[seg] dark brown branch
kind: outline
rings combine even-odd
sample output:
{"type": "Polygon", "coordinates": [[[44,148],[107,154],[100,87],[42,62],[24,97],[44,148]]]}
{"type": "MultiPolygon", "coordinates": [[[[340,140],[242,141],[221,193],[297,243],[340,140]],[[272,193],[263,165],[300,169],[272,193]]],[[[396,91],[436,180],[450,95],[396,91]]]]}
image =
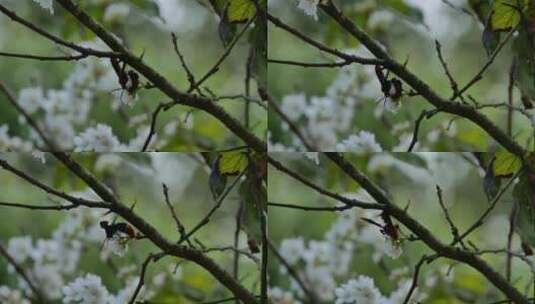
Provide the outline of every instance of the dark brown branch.
{"type": "Polygon", "coordinates": [[[338,212],[343,211],[354,208],[356,207],[349,205],[340,206],[336,207],[313,207],[305,206],[290,204],[285,204],[270,202],[268,202],[268,206],[285,208],[302,210],[305,211],[313,211],[334,212],[338,212]]]}
{"type": "Polygon", "coordinates": [[[50,194],[71,202],[74,205],[80,205],[89,207],[100,208],[108,208],[110,204],[103,202],[93,201],[75,197],[67,194],[61,191],[56,190],[44,184],[23,172],[17,169],[10,165],[7,161],[0,159],[0,167],[14,174],[36,187],[41,189],[50,194]]]}
{"type": "MultiPolygon", "coordinates": [[[[379,59],[384,61],[382,65],[391,71],[399,77],[430,103],[435,106],[438,110],[460,116],[466,118],[480,127],[504,147],[512,153],[521,158],[525,158],[525,149],[517,143],[483,114],[479,112],[471,106],[463,103],[452,102],[441,97],[424,82],[405,67],[405,65],[398,62],[391,58],[383,48],[377,42],[361,29],[357,26],[336,7],[332,1],[327,1],[326,4],[320,4],[319,6],[325,13],[331,17],[343,28],[350,34],[358,40],[373,54],[379,59]]],[[[465,93],[461,89],[460,94],[465,93]]]]}
{"type": "Polygon", "coordinates": [[[208,257],[196,249],[171,242],[161,235],[159,231],[153,226],[137,215],[132,209],[121,202],[107,189],[90,173],[73,160],[65,153],[54,153],[55,157],[59,160],[75,175],[81,179],[96,193],[104,200],[113,202],[109,207],[109,209],[127,221],[159,248],[166,254],[182,258],[193,262],[199,265],[211,273],[220,283],[226,287],[237,297],[247,304],[254,304],[258,303],[255,296],[251,293],[213,260],[208,257]]]}
{"type": "Polygon", "coordinates": [[[76,18],[81,23],[97,35],[102,40],[114,51],[120,54],[123,60],[147,79],[156,87],[174,101],[174,104],[181,104],[200,109],[207,112],[220,121],[232,132],[239,137],[253,149],[257,151],[266,151],[266,143],[247,130],[240,122],[230,115],[221,107],[216,104],[211,100],[203,97],[182,92],[176,88],[163,76],[151,67],[144,63],[142,59],[132,53],[127,49],[109,32],[105,29],[86,13],[70,0],[55,0],[59,4],[76,18]]]}
{"type": "Polygon", "coordinates": [[[418,136],[421,124],[422,123],[424,118],[429,119],[433,116],[439,112],[440,111],[434,110],[423,110],[417,119],[415,123],[415,125],[411,142],[407,151],[408,152],[412,152],[418,140],[418,136]]]}
{"type": "Polygon", "coordinates": [[[40,205],[33,205],[16,203],[0,202],[0,206],[26,209],[35,210],[40,210],[47,211],[45,210],[54,211],[61,211],[68,210],[80,207],[81,205],[74,204],[64,205],[50,205],[46,206],[40,205]]]}
{"type": "Polygon", "coordinates": [[[442,51],[442,47],[438,40],[435,40],[435,45],[438,57],[440,62],[449,81],[453,92],[453,94],[458,94],[459,90],[458,85],[456,81],[452,75],[444,58],[443,59],[442,51]]]}
{"type": "Polygon", "coordinates": [[[139,281],[133,294],[129,302],[129,304],[134,304],[137,297],[143,286],[145,281],[145,277],[148,266],[151,261],[155,261],[156,255],[152,254],[149,254],[149,255],[145,260],[142,265],[139,281]]]}
{"type": "Polygon", "coordinates": [[[239,248],[231,246],[228,246],[224,247],[218,247],[208,248],[201,251],[205,253],[231,251],[235,253],[235,254],[242,255],[250,259],[255,263],[259,263],[259,261],[257,257],[253,254],[245,250],[237,249],[239,248]]]}
{"type": "Polygon", "coordinates": [[[165,202],[169,209],[177,227],[177,231],[179,232],[181,238],[185,237],[186,234],[185,229],[183,225],[176,214],[175,210],[169,199],[169,193],[167,185],[164,183],[162,184],[165,201],[165,202]]]}
{"type": "Polygon", "coordinates": [[[298,38],[308,44],[322,51],[343,59],[347,61],[368,65],[382,65],[383,61],[379,59],[364,58],[352,55],[347,54],[336,49],[331,48],[325,45],[310,38],[306,35],[291,27],[276,17],[268,13],[267,16],[268,20],[276,26],[284,30],[298,38]]]}
{"type": "Polygon", "coordinates": [[[483,260],[473,253],[454,246],[448,246],[440,241],[425,227],[407,213],[407,211],[397,206],[385,195],[383,190],[381,189],[355,168],[352,164],[345,160],[341,154],[335,153],[325,153],[339,168],[362,187],[379,203],[385,205],[384,212],[397,220],[413,233],[430,248],[435,251],[438,255],[467,264],[486,277],[491,283],[508,297],[517,303],[525,304],[529,303],[527,298],[507,281],[502,275],[497,272],[483,260]]]}
{"type": "Polygon", "coordinates": [[[158,116],[159,115],[161,110],[165,108],[164,104],[160,103],[154,111],[152,115],[150,127],[148,136],[147,137],[142,148],[141,152],[143,152],[147,151],[147,149],[151,141],[153,136],[155,133],[156,124],[158,116]]]}
{"type": "Polygon", "coordinates": [[[184,58],[178,47],[177,38],[175,34],[176,33],[171,33],[173,46],[176,53],[180,61],[181,65],[184,70],[186,74],[191,87],[194,87],[196,80],[195,82],[195,77],[193,73],[191,71],[186,63],[184,58]]]}
{"type": "Polygon", "coordinates": [[[68,56],[43,56],[27,54],[16,53],[4,52],[0,52],[0,56],[15,58],[29,59],[43,61],[75,61],[83,59],[88,57],[90,55],[88,54],[83,54],[68,56]]]}
{"type": "MultiPolygon", "coordinates": [[[[448,210],[443,200],[442,189],[437,185],[436,184],[436,188],[438,200],[440,206],[444,214],[445,218],[449,225],[453,238],[454,241],[459,239],[459,231],[457,227],[453,222],[452,218],[451,218],[448,210]]],[[[463,245],[462,241],[459,241],[461,245],[463,245]]]]}
{"type": "Polygon", "coordinates": [[[287,65],[298,66],[306,68],[328,68],[343,67],[351,64],[353,62],[349,61],[336,62],[328,63],[311,63],[295,61],[285,60],[272,59],[268,59],[268,63],[280,64],[287,65]]]}
{"type": "Polygon", "coordinates": [[[403,302],[403,304],[408,304],[410,301],[410,299],[418,284],[419,275],[421,268],[425,262],[428,262],[433,260],[437,258],[439,256],[434,255],[432,256],[428,256],[424,255],[415,266],[414,272],[413,274],[412,283],[410,288],[403,302]]]}
{"type": "Polygon", "coordinates": [[[0,11],[14,21],[19,23],[30,29],[40,35],[60,45],[67,47],[76,51],[82,54],[95,56],[98,57],[119,57],[119,54],[111,52],[101,51],[83,47],[62,39],[47,32],[43,30],[37,26],[26,20],[20,17],[13,11],[7,9],[4,5],[0,4],[0,11]]]}
{"type": "Polygon", "coordinates": [[[268,155],[268,160],[269,164],[277,169],[282,172],[298,181],[319,193],[326,196],[334,199],[346,205],[353,207],[357,207],[367,209],[380,209],[383,207],[376,203],[372,203],[360,201],[355,199],[350,199],[325,189],[311,182],[297,173],[289,169],[281,163],[269,156],[268,155]]]}
{"type": "Polygon", "coordinates": [[[253,103],[257,105],[266,110],[267,110],[267,106],[261,101],[255,98],[250,97],[247,95],[243,95],[237,94],[239,95],[220,96],[216,97],[213,99],[214,101],[229,100],[233,100],[242,99],[248,103],[246,104],[253,103]]]}

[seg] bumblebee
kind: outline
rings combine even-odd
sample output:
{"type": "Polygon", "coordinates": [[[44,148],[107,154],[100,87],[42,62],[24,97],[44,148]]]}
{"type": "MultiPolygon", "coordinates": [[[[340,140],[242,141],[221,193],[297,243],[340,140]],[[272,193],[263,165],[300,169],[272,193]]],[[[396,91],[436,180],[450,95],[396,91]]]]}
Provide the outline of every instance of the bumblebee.
{"type": "Polygon", "coordinates": [[[109,222],[107,221],[101,221],[100,223],[100,227],[104,229],[106,234],[106,237],[109,239],[114,237],[117,233],[121,233],[124,234],[133,239],[137,239],[142,238],[141,234],[140,234],[130,225],[124,222],[115,223],[109,224],[109,222]]]}

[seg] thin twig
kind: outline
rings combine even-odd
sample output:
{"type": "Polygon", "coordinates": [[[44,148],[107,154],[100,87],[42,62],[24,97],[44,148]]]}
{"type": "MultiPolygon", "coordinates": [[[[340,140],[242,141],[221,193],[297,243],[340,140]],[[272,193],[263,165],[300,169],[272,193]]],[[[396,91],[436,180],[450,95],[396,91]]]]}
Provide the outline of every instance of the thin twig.
{"type": "Polygon", "coordinates": [[[233,39],[226,48],[224,52],[212,67],[207,71],[205,75],[201,77],[199,81],[198,81],[193,85],[189,88],[188,92],[191,92],[197,88],[215,73],[219,70],[220,66],[223,62],[230,54],[232,50],[237,43],[244,34],[255,19],[254,17],[248,20],[241,30],[233,39]]]}
{"type": "Polygon", "coordinates": [[[508,181],[505,186],[501,189],[493,199],[488,207],[483,213],[465,232],[460,235],[458,239],[453,241],[451,245],[454,245],[461,241],[471,233],[482,225],[483,225],[485,219],[491,212],[495,207],[503,195],[513,183],[516,178],[520,175],[523,170],[523,168],[514,174],[508,181]]]}
{"type": "Polygon", "coordinates": [[[5,52],[0,52],[0,56],[15,58],[29,59],[43,61],[77,61],[88,57],[90,55],[86,53],[82,54],[69,56],[43,56],[28,54],[17,53],[5,52]]]}
{"type": "Polygon", "coordinates": [[[435,45],[439,60],[450,83],[451,89],[452,87],[453,94],[458,94],[459,88],[458,90],[458,85],[456,81],[452,75],[444,58],[443,59],[442,51],[442,47],[438,40],[435,40],[435,45]]]}
{"type": "MultiPolygon", "coordinates": [[[[452,219],[446,206],[443,200],[442,190],[437,184],[436,186],[436,190],[439,204],[444,214],[445,218],[448,223],[450,227],[451,232],[453,236],[453,240],[455,240],[459,239],[459,231],[455,224],[454,224],[452,219]]],[[[464,245],[462,241],[460,241],[460,243],[464,248],[464,245]]]]}
{"type": "Polygon", "coordinates": [[[429,119],[440,111],[436,110],[423,110],[417,119],[415,123],[415,125],[411,142],[407,151],[408,152],[412,152],[418,140],[418,136],[420,128],[420,126],[424,118],[429,119]]]}
{"type": "Polygon", "coordinates": [[[128,304],[132,304],[136,302],[135,301],[143,286],[145,281],[145,277],[148,266],[151,261],[155,260],[156,255],[154,254],[149,254],[149,255],[142,264],[140,278],[139,276],[139,281],[133,294],[128,304]]]}
{"type": "Polygon", "coordinates": [[[224,247],[216,247],[204,249],[201,251],[205,253],[216,252],[233,251],[235,254],[242,255],[250,259],[254,262],[258,264],[260,262],[258,258],[253,254],[245,250],[237,249],[239,248],[231,246],[228,246],[224,247]]]}
{"type": "Polygon", "coordinates": [[[268,63],[271,63],[287,65],[298,66],[306,68],[326,68],[343,67],[351,64],[353,62],[349,61],[345,61],[328,63],[311,63],[295,61],[288,60],[268,59],[268,63]]]}
{"type": "Polygon", "coordinates": [[[169,191],[168,186],[164,183],[162,183],[163,192],[164,194],[165,202],[169,209],[177,227],[177,231],[178,231],[181,237],[185,237],[186,234],[185,229],[183,225],[179,219],[172,204],[171,203],[169,197],[169,191]]]}
{"type": "Polygon", "coordinates": [[[101,51],[93,49],[80,46],[68,41],[64,40],[45,31],[40,28],[32,23],[20,17],[13,11],[7,9],[4,5],[0,4],[0,11],[14,21],[21,24],[42,36],[60,45],[62,45],[74,50],[82,54],[90,55],[98,57],[120,57],[120,54],[112,52],[101,51]]]}
{"type": "Polygon", "coordinates": [[[410,288],[407,294],[404,299],[403,304],[405,304],[409,303],[411,297],[414,292],[415,291],[418,284],[418,280],[420,271],[423,264],[425,262],[436,259],[439,256],[435,255],[431,256],[423,255],[416,265],[414,270],[411,287],[410,288]]]}
{"type": "Polygon", "coordinates": [[[297,205],[289,204],[285,204],[270,202],[268,202],[268,206],[285,208],[302,210],[305,211],[317,211],[334,212],[338,212],[343,211],[354,208],[354,206],[348,205],[333,207],[312,207],[297,205]]]}
{"type": "Polygon", "coordinates": [[[209,223],[211,217],[221,206],[223,202],[227,196],[233,189],[237,184],[245,173],[246,169],[237,176],[233,182],[223,193],[218,199],[215,205],[211,209],[205,216],[204,218],[200,220],[198,224],[179,240],[178,244],[180,244],[191,237],[192,235],[204,226],[209,223]]]}
{"type": "Polygon", "coordinates": [[[173,44],[175,52],[179,58],[181,65],[186,73],[188,81],[189,81],[191,87],[195,86],[195,77],[193,73],[191,71],[186,63],[184,58],[178,47],[177,38],[175,34],[176,33],[171,33],[172,39],[173,44]]]}
{"type": "Polygon", "coordinates": [[[47,302],[45,297],[43,294],[30,279],[29,277],[24,270],[7,251],[1,244],[0,247],[0,254],[5,257],[9,264],[11,264],[15,270],[22,278],[28,285],[37,299],[39,303],[45,303],[47,302]]]}
{"type": "Polygon", "coordinates": [[[512,29],[510,31],[502,42],[500,43],[484,65],[480,70],[468,83],[455,93],[453,95],[450,99],[452,101],[459,97],[463,94],[471,87],[476,83],[483,78],[483,75],[490,66],[491,66],[498,55],[513,35],[514,32],[519,28],[519,24],[512,29]]]}
{"type": "Polygon", "coordinates": [[[278,161],[274,159],[270,156],[268,156],[268,161],[270,165],[289,176],[319,193],[326,196],[334,199],[346,205],[354,207],[359,207],[365,209],[381,209],[383,208],[380,204],[374,203],[366,202],[355,199],[351,199],[330,191],[313,183],[305,178],[299,174],[291,170],[278,161]]]}

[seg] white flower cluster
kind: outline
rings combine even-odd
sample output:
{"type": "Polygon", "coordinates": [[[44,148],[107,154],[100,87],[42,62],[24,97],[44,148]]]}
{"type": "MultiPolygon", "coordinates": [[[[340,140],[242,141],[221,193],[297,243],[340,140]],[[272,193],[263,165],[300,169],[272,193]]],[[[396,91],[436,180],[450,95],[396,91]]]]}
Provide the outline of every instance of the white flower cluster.
{"type": "MultiPolygon", "coordinates": [[[[349,271],[353,255],[360,249],[366,246],[374,249],[374,262],[378,261],[386,256],[396,259],[401,255],[401,247],[382,234],[378,227],[359,220],[360,217],[371,219],[378,223],[384,224],[381,219],[380,214],[376,211],[361,211],[351,210],[341,214],[326,233],[324,240],[312,240],[307,243],[303,238],[285,239],[280,244],[280,253],[289,264],[297,269],[304,280],[322,301],[333,301],[337,284],[337,279],[350,275],[349,271]]],[[[359,193],[347,196],[371,201],[368,195],[360,191],[359,193]]],[[[298,284],[292,280],[290,286],[291,291],[298,292],[302,291],[298,284]]],[[[286,269],[281,265],[280,272],[286,275],[286,269]]]]}
{"type": "Polygon", "coordinates": [[[116,136],[113,133],[111,127],[102,124],[98,124],[95,128],[89,128],[79,135],[74,138],[75,150],[76,152],[89,151],[101,152],[112,151],[117,151],[120,146],[120,143],[116,136]]]}
{"type": "Polygon", "coordinates": [[[343,152],[371,153],[378,152],[382,152],[381,146],[376,142],[375,135],[369,132],[365,131],[361,131],[357,134],[351,135],[340,143],[336,145],[336,151],[343,152]]]}
{"type": "Polygon", "coordinates": [[[0,287],[0,302],[6,304],[30,304],[30,301],[24,298],[23,299],[23,295],[20,290],[11,289],[8,286],[2,285],[0,287]]]}
{"type": "Polygon", "coordinates": [[[299,0],[298,4],[298,8],[302,10],[306,14],[312,17],[316,20],[318,19],[317,12],[317,5],[318,5],[320,1],[318,0],[299,0]]]}
{"type": "Polygon", "coordinates": [[[28,152],[32,151],[32,144],[18,137],[9,135],[9,126],[6,124],[0,126],[0,150],[5,151],[9,151],[28,152]]]}
{"type": "MultiPolygon", "coordinates": [[[[329,151],[339,143],[339,135],[353,133],[353,121],[356,109],[366,100],[376,100],[380,93],[379,83],[375,78],[375,73],[372,67],[367,66],[361,67],[343,67],[336,78],[327,89],[325,96],[313,96],[307,99],[304,93],[288,95],[282,99],[281,110],[295,123],[299,125],[306,138],[320,150],[329,151]]],[[[346,52],[365,56],[370,55],[362,48],[346,52]]],[[[294,138],[292,144],[298,151],[303,149],[298,138],[294,138]]],[[[272,143],[270,148],[279,150],[285,148],[272,143]]],[[[283,124],[284,129],[288,130],[288,126],[283,124]]]]}
{"type": "Polygon", "coordinates": [[[70,283],[62,289],[64,295],[63,299],[63,303],[79,303],[96,304],[107,303],[109,299],[109,292],[102,284],[101,278],[93,274],[88,273],[85,277],[79,277],[74,281],[70,283]]]}
{"type": "MultiPolygon", "coordinates": [[[[412,283],[412,279],[406,279],[399,281],[397,289],[392,292],[389,297],[382,295],[379,289],[375,285],[373,278],[361,275],[356,279],[351,279],[339,287],[335,291],[336,299],[335,304],[352,304],[356,303],[371,304],[399,304],[404,303],[405,298],[411,287],[412,283]]],[[[408,303],[414,304],[421,303],[429,296],[426,293],[420,292],[420,288],[416,287],[412,294],[410,301],[408,303]]]]}
{"type": "MultiPolygon", "coordinates": [[[[280,254],[291,267],[295,270],[309,288],[322,301],[338,304],[402,304],[412,284],[412,275],[409,267],[404,266],[390,270],[389,280],[397,284],[396,288],[389,293],[382,293],[372,278],[351,271],[354,256],[360,252],[364,252],[369,256],[370,248],[373,253],[371,257],[374,263],[378,263],[387,257],[391,259],[398,259],[402,252],[401,245],[382,233],[380,228],[361,219],[368,219],[381,226],[385,224],[381,216],[381,211],[374,210],[351,209],[340,214],[325,234],[324,239],[306,241],[301,237],[285,239],[281,242],[279,249],[280,254]]],[[[424,303],[434,288],[444,288],[440,285],[453,283],[453,272],[450,267],[446,266],[426,272],[425,282],[421,282],[414,291],[409,304],[424,303]]],[[[271,299],[274,304],[297,304],[304,296],[300,286],[290,277],[290,284],[288,289],[273,286],[271,290],[271,299]]],[[[374,201],[364,190],[343,195],[346,197],[369,202],[374,201]]],[[[287,275],[287,269],[281,265],[279,272],[283,275],[287,275]]]]}
{"type": "MultiPolygon", "coordinates": [[[[379,152],[384,149],[377,141],[376,135],[367,130],[355,130],[355,121],[362,116],[363,111],[369,111],[370,104],[375,104],[373,114],[376,118],[383,117],[385,111],[390,112],[395,115],[399,110],[403,101],[395,101],[390,98],[384,98],[373,65],[350,65],[340,69],[338,74],[326,91],[324,96],[312,96],[308,97],[303,93],[296,93],[287,95],[282,98],[281,109],[285,114],[300,130],[309,143],[313,143],[317,150],[362,153],[379,152]]],[[[413,125],[409,120],[392,125],[391,134],[398,141],[389,150],[400,152],[407,152],[413,137],[413,125]]],[[[425,138],[420,138],[413,151],[425,151],[424,143],[434,144],[443,136],[452,137],[456,135],[455,123],[446,122],[430,131],[425,138]]],[[[297,151],[303,151],[305,147],[297,136],[293,136],[288,144],[272,142],[270,137],[268,141],[269,150],[278,152],[297,151]]],[[[345,50],[345,53],[368,58],[374,57],[362,46],[356,49],[345,50]]],[[[288,125],[283,122],[282,127],[284,132],[291,133],[288,125]]],[[[387,16],[377,16],[378,22],[387,16]]]]}
{"type": "Polygon", "coordinates": [[[291,292],[285,291],[280,288],[276,287],[269,289],[268,294],[269,299],[269,303],[278,304],[302,304],[302,302],[298,300],[297,300],[291,292]]]}
{"type": "MultiPolygon", "coordinates": [[[[88,208],[77,208],[72,211],[52,234],[52,239],[39,239],[34,242],[30,236],[12,237],[8,242],[7,251],[27,272],[29,277],[44,293],[47,299],[54,300],[62,298],[64,303],[89,303],[100,304],[105,303],[116,304],[128,302],[136,287],[139,277],[131,276],[127,278],[125,287],[116,294],[110,294],[102,284],[100,277],[92,274],[77,278],[65,287],[66,279],[76,275],[79,261],[83,248],[82,244],[94,244],[98,246],[105,238],[105,234],[99,224],[104,217],[101,211],[88,208]]],[[[0,303],[28,303],[20,299],[20,291],[10,289],[4,285],[0,289],[0,303]]],[[[149,298],[156,293],[143,288],[139,298],[149,298]]],[[[22,290],[28,290],[27,283],[18,275],[18,287],[22,290]]],[[[106,245],[101,252],[101,259],[108,259],[109,253],[106,245]]],[[[163,285],[162,281],[174,276],[161,273],[159,286],[163,285]]],[[[8,271],[14,275],[15,271],[13,267],[8,267],[8,271]]],[[[86,193],[85,197],[90,198],[92,194],[86,193]]],[[[80,196],[80,192],[72,195],[80,196]]]]}
{"type": "MultiPolygon", "coordinates": [[[[130,94],[117,90],[119,86],[117,77],[109,60],[91,57],[77,62],[73,71],[64,82],[61,89],[49,89],[45,91],[41,86],[28,87],[19,91],[17,103],[33,118],[48,137],[63,150],[106,152],[117,152],[140,151],[150,131],[148,116],[135,117],[136,121],[130,120],[130,126],[136,128],[136,134],[129,142],[121,143],[110,126],[103,123],[91,124],[90,113],[95,102],[100,99],[111,98],[109,105],[112,111],[117,111],[122,104],[132,105],[132,101],[127,101],[130,94]]],[[[36,132],[32,128],[28,142],[14,136],[8,136],[8,125],[1,125],[0,130],[0,149],[7,151],[13,150],[26,152],[35,149],[33,143],[40,147],[44,144],[36,132]]],[[[105,44],[98,40],[81,43],[82,46],[101,50],[107,50],[105,44]]],[[[165,135],[170,137],[174,135],[177,128],[185,127],[174,122],[165,125],[165,135]]],[[[148,148],[156,149],[166,144],[166,140],[153,136],[148,148]]],[[[18,122],[25,124],[25,119],[21,116],[18,122]]],[[[127,4],[112,4],[112,6],[127,4]]]]}

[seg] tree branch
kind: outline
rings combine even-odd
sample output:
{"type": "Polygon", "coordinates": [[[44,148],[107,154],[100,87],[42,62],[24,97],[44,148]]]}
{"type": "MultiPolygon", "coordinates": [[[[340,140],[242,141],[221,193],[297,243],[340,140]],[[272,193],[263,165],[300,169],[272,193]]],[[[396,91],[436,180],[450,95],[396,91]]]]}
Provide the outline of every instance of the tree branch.
{"type": "Polygon", "coordinates": [[[224,124],[228,129],[239,137],[253,149],[257,151],[266,151],[266,143],[247,130],[240,122],[230,115],[221,107],[216,104],[210,99],[200,96],[182,92],[177,89],[163,76],[151,67],[144,63],[142,59],[136,56],[127,49],[109,32],[105,29],[86,13],[70,0],[56,0],[59,4],[71,14],[82,24],[96,34],[102,40],[114,51],[120,54],[122,59],[146,78],[156,87],[174,101],[174,104],[181,104],[200,109],[212,115],[224,124]]]}
{"type": "Polygon", "coordinates": [[[383,190],[377,186],[348,162],[339,153],[325,153],[339,168],[362,187],[379,203],[385,205],[384,212],[391,216],[401,223],[411,231],[430,248],[434,250],[438,255],[467,264],[486,277],[493,285],[504,293],[509,298],[518,303],[526,304],[529,303],[528,299],[508,282],[505,278],[491,267],[483,260],[471,252],[452,246],[447,245],[438,240],[429,230],[408,214],[405,210],[398,207],[384,194],[383,190]]]}
{"type": "Polygon", "coordinates": [[[381,65],[393,72],[418,93],[439,110],[466,118],[480,127],[504,147],[512,153],[523,159],[525,156],[525,149],[516,142],[484,115],[479,112],[473,107],[466,104],[449,101],[441,97],[436,93],[424,82],[405,67],[405,65],[398,62],[391,58],[387,53],[377,42],[361,29],[357,26],[336,7],[332,1],[328,1],[324,4],[319,4],[320,8],[350,34],[358,40],[373,54],[379,59],[384,61],[381,65]]]}
{"type": "Polygon", "coordinates": [[[164,253],[191,261],[199,265],[208,271],[222,284],[226,287],[237,297],[247,304],[254,304],[258,303],[255,296],[251,293],[213,260],[194,248],[183,246],[169,241],[156,230],[156,228],[137,215],[132,209],[121,202],[116,198],[112,192],[103,186],[94,176],[64,153],[54,153],[55,157],[60,161],[75,175],[81,179],[96,193],[104,200],[113,202],[109,207],[111,211],[117,214],[127,221],[151,241],[155,245],[161,249],[164,253]]]}

